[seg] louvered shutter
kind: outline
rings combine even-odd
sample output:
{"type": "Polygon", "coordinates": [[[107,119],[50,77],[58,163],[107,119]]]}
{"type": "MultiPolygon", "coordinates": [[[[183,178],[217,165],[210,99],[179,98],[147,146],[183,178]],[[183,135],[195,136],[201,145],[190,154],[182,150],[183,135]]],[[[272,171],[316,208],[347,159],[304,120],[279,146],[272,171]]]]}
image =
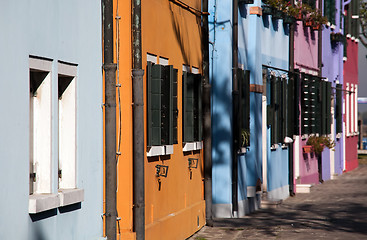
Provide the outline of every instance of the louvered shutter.
{"type": "Polygon", "coordinates": [[[201,141],[202,139],[202,102],[201,98],[202,92],[201,75],[199,74],[194,74],[194,83],[193,81],[194,87],[194,97],[193,101],[194,111],[194,120],[193,118],[194,124],[194,140],[197,141],[201,141]]]}
{"type": "Polygon", "coordinates": [[[162,72],[162,65],[155,64],[148,62],[147,67],[147,110],[147,146],[157,146],[161,145],[161,94],[162,72]]]}
{"type": "Polygon", "coordinates": [[[342,115],[343,97],[342,91],[343,85],[341,84],[336,84],[336,107],[335,111],[336,125],[336,132],[338,133],[342,133],[342,115]]]}
{"type": "Polygon", "coordinates": [[[184,127],[183,136],[184,142],[190,142],[194,141],[194,87],[194,78],[193,74],[185,72],[183,74],[183,111],[184,116],[183,121],[183,129],[184,127]]]}

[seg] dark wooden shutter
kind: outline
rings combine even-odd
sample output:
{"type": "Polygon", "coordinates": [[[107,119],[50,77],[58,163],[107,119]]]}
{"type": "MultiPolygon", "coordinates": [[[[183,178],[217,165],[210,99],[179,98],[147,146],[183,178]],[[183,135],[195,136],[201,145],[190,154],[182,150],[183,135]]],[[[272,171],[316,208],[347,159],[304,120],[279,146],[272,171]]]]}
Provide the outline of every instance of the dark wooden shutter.
{"type": "Polygon", "coordinates": [[[342,92],[343,86],[342,84],[336,84],[336,105],[335,109],[336,127],[336,133],[342,133],[342,114],[343,100],[343,96],[342,92]]]}
{"type": "Polygon", "coordinates": [[[302,88],[301,93],[301,109],[302,113],[301,118],[301,126],[302,124],[301,133],[303,134],[307,134],[311,133],[311,89],[312,91],[311,84],[311,80],[308,75],[306,75],[302,73],[301,76],[301,84],[302,88]]]}
{"type": "Polygon", "coordinates": [[[161,145],[161,94],[162,72],[162,65],[154,64],[148,61],[147,68],[147,127],[147,146],[157,146],[161,145]]]}
{"type": "Polygon", "coordinates": [[[194,141],[194,121],[193,123],[194,117],[194,78],[193,74],[185,72],[183,74],[183,129],[183,138],[184,142],[190,142],[194,141]]]}
{"type": "Polygon", "coordinates": [[[177,138],[178,130],[178,124],[177,126],[178,118],[178,109],[177,90],[177,83],[178,85],[177,79],[178,75],[178,71],[177,69],[173,69],[173,77],[171,80],[171,103],[172,125],[172,131],[171,129],[172,135],[172,140],[171,140],[173,144],[177,144],[178,142],[178,136],[177,138]]]}
{"type": "Polygon", "coordinates": [[[274,118],[274,137],[275,143],[277,143],[281,142],[281,129],[282,123],[281,118],[282,120],[281,110],[280,105],[281,107],[281,79],[278,77],[277,77],[274,84],[274,118]]]}
{"type": "Polygon", "coordinates": [[[271,145],[276,144],[276,120],[275,102],[276,102],[275,98],[276,84],[276,80],[275,76],[270,76],[270,91],[268,91],[270,96],[270,106],[269,104],[267,110],[268,125],[270,125],[271,131],[271,145]]]}
{"type": "Polygon", "coordinates": [[[335,25],[335,15],[336,9],[335,0],[325,0],[324,3],[324,15],[328,18],[329,22],[330,22],[335,25]]]}
{"type": "Polygon", "coordinates": [[[295,116],[295,102],[294,87],[295,75],[293,74],[289,74],[289,77],[287,87],[287,103],[286,107],[287,111],[287,136],[292,138],[294,134],[295,116]]]}
{"type": "Polygon", "coordinates": [[[280,107],[281,113],[281,139],[280,137],[281,142],[284,142],[284,140],[287,135],[287,121],[288,123],[287,114],[287,97],[288,93],[287,88],[287,80],[286,78],[282,78],[281,81],[281,103],[280,107]]]}
{"type": "Polygon", "coordinates": [[[242,85],[243,103],[243,129],[248,130],[246,131],[250,132],[250,71],[248,70],[246,70],[242,85]]]}
{"type": "Polygon", "coordinates": [[[326,133],[324,134],[330,134],[331,132],[331,125],[332,121],[331,117],[331,95],[332,93],[331,82],[326,82],[326,133]]]}
{"type": "Polygon", "coordinates": [[[201,98],[202,92],[201,75],[199,74],[194,74],[194,83],[193,81],[194,89],[194,99],[193,103],[194,109],[194,140],[197,141],[201,141],[202,139],[202,102],[201,98]]]}
{"type": "Polygon", "coordinates": [[[164,74],[163,73],[163,78],[161,80],[161,144],[163,145],[167,145],[171,144],[170,141],[170,133],[171,129],[170,126],[172,113],[170,104],[171,100],[171,83],[173,67],[171,66],[163,66],[164,74]]]}
{"type": "Polygon", "coordinates": [[[313,111],[312,112],[312,118],[311,116],[312,124],[312,132],[310,133],[317,133],[321,134],[321,122],[323,122],[321,117],[322,115],[322,91],[321,82],[317,77],[312,77],[312,79],[313,89],[315,94],[312,95],[316,97],[314,98],[311,106],[313,111]]]}
{"type": "Polygon", "coordinates": [[[295,71],[294,80],[294,100],[295,98],[294,105],[294,123],[295,121],[294,128],[294,133],[295,135],[299,135],[300,129],[300,119],[301,115],[300,108],[300,99],[301,81],[300,83],[301,76],[298,70],[295,71]]]}

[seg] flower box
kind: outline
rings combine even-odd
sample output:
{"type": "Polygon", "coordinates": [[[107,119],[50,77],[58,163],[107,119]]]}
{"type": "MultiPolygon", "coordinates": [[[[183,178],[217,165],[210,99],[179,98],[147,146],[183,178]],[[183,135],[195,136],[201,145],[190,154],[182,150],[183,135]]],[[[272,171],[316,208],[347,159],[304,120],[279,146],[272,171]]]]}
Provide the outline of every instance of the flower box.
{"type": "Polygon", "coordinates": [[[312,151],[312,146],[308,145],[306,145],[301,148],[303,148],[303,152],[306,153],[311,153],[312,151]]]}
{"type": "Polygon", "coordinates": [[[273,12],[272,16],[273,20],[282,19],[284,18],[284,13],[281,11],[274,9],[273,8],[273,12]]]}
{"type": "Polygon", "coordinates": [[[265,15],[271,15],[273,12],[273,10],[270,6],[264,5],[262,7],[262,13],[265,15]]]}
{"type": "Polygon", "coordinates": [[[284,23],[287,24],[293,24],[295,22],[295,18],[291,16],[287,15],[284,17],[284,23]]]}

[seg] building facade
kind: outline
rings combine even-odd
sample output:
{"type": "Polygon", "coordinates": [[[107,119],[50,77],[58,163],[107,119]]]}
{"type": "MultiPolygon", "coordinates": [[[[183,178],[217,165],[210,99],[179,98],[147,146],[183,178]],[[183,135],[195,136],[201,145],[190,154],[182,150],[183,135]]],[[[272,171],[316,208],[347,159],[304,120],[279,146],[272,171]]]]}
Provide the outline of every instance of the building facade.
{"type": "Polygon", "coordinates": [[[102,79],[101,68],[102,64],[101,33],[101,5],[99,1],[58,2],[40,1],[30,3],[29,1],[7,1],[0,4],[0,27],[4,36],[0,41],[2,74],[0,91],[3,104],[0,107],[2,113],[0,146],[2,176],[0,188],[3,194],[1,201],[3,215],[0,220],[0,239],[103,239],[103,168],[102,79]]]}

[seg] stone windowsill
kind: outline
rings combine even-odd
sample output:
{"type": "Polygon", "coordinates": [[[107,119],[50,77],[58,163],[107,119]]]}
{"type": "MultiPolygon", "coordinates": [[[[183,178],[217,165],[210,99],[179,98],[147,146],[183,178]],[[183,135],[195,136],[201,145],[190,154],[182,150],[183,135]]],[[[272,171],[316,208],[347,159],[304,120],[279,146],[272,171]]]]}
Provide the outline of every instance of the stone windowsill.
{"type": "Polygon", "coordinates": [[[34,214],[52,209],[59,207],[60,203],[59,195],[57,194],[31,194],[33,195],[29,195],[29,212],[30,214],[34,214]]]}
{"type": "Polygon", "coordinates": [[[60,201],[60,207],[61,207],[77,203],[85,201],[84,200],[84,189],[80,189],[76,188],[77,189],[59,189],[58,193],[60,201]]]}

